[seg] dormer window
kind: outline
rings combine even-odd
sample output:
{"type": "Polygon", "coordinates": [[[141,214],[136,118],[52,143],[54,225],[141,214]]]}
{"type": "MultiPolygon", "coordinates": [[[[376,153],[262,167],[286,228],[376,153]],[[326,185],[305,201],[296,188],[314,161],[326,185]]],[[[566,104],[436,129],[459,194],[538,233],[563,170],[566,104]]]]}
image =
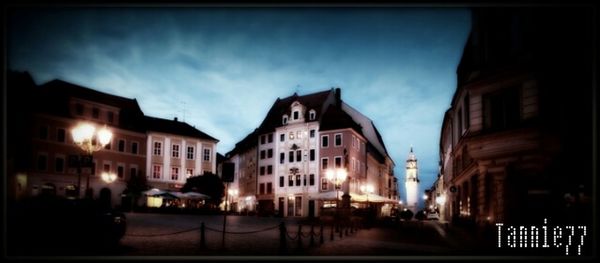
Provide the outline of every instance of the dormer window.
{"type": "Polygon", "coordinates": [[[309,115],[309,120],[315,120],[316,116],[316,112],[314,110],[310,110],[309,115]]]}
{"type": "Polygon", "coordinates": [[[288,116],[286,113],[284,116],[283,114],[282,122],[284,125],[288,123],[288,116]]]}
{"type": "Polygon", "coordinates": [[[298,120],[299,116],[299,112],[298,111],[294,111],[293,114],[293,118],[294,120],[298,120]]]}

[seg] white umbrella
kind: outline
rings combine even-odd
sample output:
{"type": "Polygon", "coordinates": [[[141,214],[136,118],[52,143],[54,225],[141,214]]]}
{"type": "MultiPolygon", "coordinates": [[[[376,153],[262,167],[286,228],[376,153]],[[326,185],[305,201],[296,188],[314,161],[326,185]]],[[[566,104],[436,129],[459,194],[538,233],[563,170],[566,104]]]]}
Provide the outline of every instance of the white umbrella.
{"type": "Polygon", "coordinates": [[[142,193],[147,196],[154,196],[161,195],[165,193],[166,193],[166,192],[156,188],[154,188],[143,192],[142,193]]]}

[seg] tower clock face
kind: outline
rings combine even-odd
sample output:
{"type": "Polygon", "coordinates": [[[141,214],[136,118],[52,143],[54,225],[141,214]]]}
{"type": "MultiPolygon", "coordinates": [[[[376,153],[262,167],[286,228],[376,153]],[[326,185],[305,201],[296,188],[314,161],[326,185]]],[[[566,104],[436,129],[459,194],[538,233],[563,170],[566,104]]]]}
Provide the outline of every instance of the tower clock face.
{"type": "Polygon", "coordinates": [[[408,168],[415,168],[416,166],[417,165],[413,162],[409,162],[407,165],[408,168]]]}

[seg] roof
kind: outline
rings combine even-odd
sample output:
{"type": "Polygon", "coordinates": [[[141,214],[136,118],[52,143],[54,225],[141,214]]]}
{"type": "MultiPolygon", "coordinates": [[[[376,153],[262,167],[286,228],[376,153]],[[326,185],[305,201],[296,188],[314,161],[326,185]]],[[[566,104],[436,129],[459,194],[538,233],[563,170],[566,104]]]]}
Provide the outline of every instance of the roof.
{"type": "Polygon", "coordinates": [[[36,94],[35,103],[37,111],[43,112],[71,118],[73,117],[69,109],[69,102],[70,98],[77,98],[116,107],[120,109],[119,127],[124,129],[136,131],[144,131],[142,120],[143,113],[136,99],[127,98],[105,93],[64,81],[56,79],[37,87],[36,94]]]}
{"type": "Polygon", "coordinates": [[[213,141],[218,142],[219,140],[207,134],[184,122],[178,121],[177,119],[171,120],[159,118],[148,116],[144,116],[144,122],[145,126],[148,131],[153,131],[179,135],[209,140],[213,141]]]}
{"type": "MultiPolygon", "coordinates": [[[[341,100],[341,89],[332,89],[300,96],[296,92],[291,96],[281,99],[279,98],[274,102],[267,115],[258,128],[236,144],[236,147],[225,155],[230,156],[242,152],[256,146],[258,135],[275,131],[276,128],[282,126],[282,116],[285,114],[291,115],[291,106],[296,100],[308,109],[304,114],[308,115],[310,109],[315,110],[316,116],[315,120],[319,121],[319,127],[320,131],[339,129],[350,128],[366,138],[371,152],[375,151],[379,154],[376,159],[383,162],[384,157],[390,158],[382,139],[381,135],[375,126],[372,120],[362,114],[341,100]]],[[[307,115],[304,119],[308,119],[307,115]]]]}
{"type": "MultiPolygon", "coordinates": [[[[291,96],[282,99],[278,98],[275,102],[258,128],[258,133],[261,134],[271,132],[275,130],[275,128],[281,126],[282,116],[286,114],[291,117],[290,107],[293,102],[297,101],[309,109],[315,110],[317,120],[319,120],[324,111],[328,105],[334,102],[334,98],[335,92],[333,88],[332,89],[325,91],[300,96],[295,93],[291,96]]],[[[309,110],[306,110],[304,118],[308,119],[309,110]]]]}

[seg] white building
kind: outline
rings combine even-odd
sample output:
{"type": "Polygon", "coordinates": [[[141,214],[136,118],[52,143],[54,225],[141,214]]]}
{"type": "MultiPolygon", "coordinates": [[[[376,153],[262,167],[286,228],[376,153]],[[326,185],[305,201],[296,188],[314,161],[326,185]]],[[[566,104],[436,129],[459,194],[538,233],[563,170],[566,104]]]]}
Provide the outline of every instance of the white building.
{"type": "Polygon", "coordinates": [[[183,186],[189,177],[210,173],[216,174],[216,147],[218,140],[195,128],[184,122],[180,122],[176,117],[174,120],[169,120],[145,116],[145,126],[147,127],[146,168],[148,182],[152,187],[167,190],[177,190],[183,186]]]}

